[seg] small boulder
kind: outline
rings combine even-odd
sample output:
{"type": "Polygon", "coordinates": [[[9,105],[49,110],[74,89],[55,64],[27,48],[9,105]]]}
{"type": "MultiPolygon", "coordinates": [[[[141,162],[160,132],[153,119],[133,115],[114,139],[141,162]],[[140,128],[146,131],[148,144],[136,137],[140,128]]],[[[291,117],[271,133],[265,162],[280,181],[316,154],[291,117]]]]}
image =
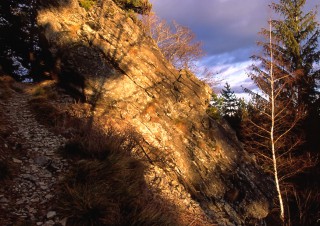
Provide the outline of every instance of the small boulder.
{"type": "Polygon", "coordinates": [[[56,212],[54,211],[49,211],[46,216],[47,216],[47,219],[50,219],[56,216],[56,212]]]}

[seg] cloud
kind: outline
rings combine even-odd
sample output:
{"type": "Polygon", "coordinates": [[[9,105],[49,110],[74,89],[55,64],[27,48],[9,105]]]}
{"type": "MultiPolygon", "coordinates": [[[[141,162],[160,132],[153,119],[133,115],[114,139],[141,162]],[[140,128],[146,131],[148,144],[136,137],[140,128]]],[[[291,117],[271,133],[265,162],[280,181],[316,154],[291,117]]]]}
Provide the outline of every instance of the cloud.
{"type": "Polygon", "coordinates": [[[248,47],[255,45],[255,38],[261,27],[265,26],[267,18],[267,7],[269,0],[217,0],[203,0],[199,1],[193,0],[157,0],[151,0],[155,11],[162,17],[170,21],[174,20],[183,25],[190,27],[197,35],[198,39],[204,42],[204,47],[208,54],[209,55],[216,54],[220,54],[225,52],[248,47]]]}
{"type": "MultiPolygon", "coordinates": [[[[208,56],[203,58],[200,64],[210,69],[214,74],[218,73],[219,77],[223,80],[219,88],[222,89],[226,81],[230,84],[232,89],[238,94],[243,93],[241,85],[249,89],[257,88],[245,72],[252,63],[250,56],[256,54],[260,51],[256,45],[256,41],[260,39],[258,33],[262,28],[267,27],[267,22],[273,11],[268,6],[272,0],[174,0],[149,0],[153,5],[154,11],[161,17],[169,21],[175,20],[180,24],[189,27],[196,35],[198,40],[203,42],[203,46],[208,56]]],[[[307,1],[306,10],[310,11],[319,1],[307,1]]],[[[318,21],[320,16],[318,13],[318,21]]]]}
{"type": "MultiPolygon", "coordinates": [[[[198,40],[203,41],[205,50],[208,55],[216,55],[243,49],[253,49],[258,38],[258,33],[262,28],[267,26],[267,22],[272,13],[268,5],[272,2],[269,0],[182,0],[149,0],[153,5],[154,11],[161,17],[169,21],[175,20],[181,24],[189,27],[197,36],[198,40]]],[[[308,1],[306,9],[309,10],[316,4],[316,1],[308,1]]],[[[249,56],[244,54],[248,58],[249,56]]]]}
{"type": "Polygon", "coordinates": [[[222,64],[214,66],[209,67],[209,68],[213,73],[218,75],[218,76],[221,81],[215,88],[219,93],[223,87],[224,88],[226,82],[230,84],[232,90],[237,94],[243,93],[243,87],[250,89],[254,89],[257,87],[256,86],[253,82],[248,76],[249,67],[254,63],[250,60],[246,61],[236,63],[222,64]]]}
{"type": "Polygon", "coordinates": [[[250,56],[254,55],[258,51],[256,47],[254,46],[246,48],[240,48],[232,51],[226,52],[220,54],[210,55],[207,56],[202,59],[203,64],[210,66],[225,64],[230,64],[240,62],[248,61],[250,56]]]}

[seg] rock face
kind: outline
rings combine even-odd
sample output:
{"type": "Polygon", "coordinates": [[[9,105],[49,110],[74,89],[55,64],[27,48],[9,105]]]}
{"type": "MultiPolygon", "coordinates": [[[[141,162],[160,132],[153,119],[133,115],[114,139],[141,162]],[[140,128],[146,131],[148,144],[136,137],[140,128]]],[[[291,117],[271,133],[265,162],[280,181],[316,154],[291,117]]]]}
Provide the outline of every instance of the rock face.
{"type": "Polygon", "coordinates": [[[135,154],[151,163],[146,178],[151,187],[156,186],[167,199],[184,209],[206,215],[220,225],[245,225],[256,224],[267,216],[271,204],[273,185],[260,171],[253,160],[242,147],[229,127],[210,119],[206,112],[210,96],[210,88],[187,71],[177,71],[166,61],[150,37],[145,36],[140,28],[127,13],[118,8],[111,0],[100,0],[88,11],[80,7],[76,0],[56,0],[51,6],[44,0],[38,13],[38,24],[43,30],[43,34],[56,61],[56,72],[60,81],[68,86],[75,96],[90,103],[92,107],[92,115],[98,120],[111,124],[116,128],[125,128],[129,126],[141,135],[143,151],[135,154]]]}

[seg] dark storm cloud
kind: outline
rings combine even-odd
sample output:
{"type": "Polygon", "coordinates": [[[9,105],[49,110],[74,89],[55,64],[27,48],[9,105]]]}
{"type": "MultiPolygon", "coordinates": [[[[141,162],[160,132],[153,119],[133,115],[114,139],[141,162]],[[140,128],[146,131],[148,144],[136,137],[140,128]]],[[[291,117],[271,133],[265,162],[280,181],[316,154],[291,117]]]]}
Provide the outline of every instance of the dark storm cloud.
{"type": "MultiPolygon", "coordinates": [[[[240,53],[253,48],[258,38],[258,33],[262,28],[267,26],[268,17],[272,16],[272,10],[267,6],[272,2],[269,0],[149,0],[152,2],[154,11],[161,17],[169,21],[175,20],[181,24],[189,27],[197,36],[198,40],[203,41],[204,48],[208,55],[219,55],[228,52],[240,53]]],[[[308,0],[306,9],[310,9],[316,5],[317,0],[308,0]]],[[[249,55],[248,54],[236,55],[239,61],[248,59],[249,55]],[[244,55],[247,59],[243,59],[244,55]]]]}
{"type": "Polygon", "coordinates": [[[268,6],[269,0],[186,0],[151,0],[155,10],[161,17],[170,21],[174,20],[183,25],[190,27],[196,34],[198,39],[203,41],[205,49],[208,55],[215,55],[243,48],[249,48],[254,45],[257,33],[261,28],[265,26],[268,16],[268,6]]]}
{"type": "MultiPolygon", "coordinates": [[[[257,34],[261,29],[268,26],[268,19],[271,17],[276,18],[269,6],[272,0],[149,0],[153,5],[153,9],[158,16],[169,21],[175,20],[180,24],[189,27],[196,35],[198,40],[203,42],[203,47],[208,55],[201,60],[200,64],[212,70],[214,74],[218,74],[222,81],[215,89],[220,91],[227,81],[233,90],[238,94],[244,93],[241,86],[254,90],[257,88],[252,81],[247,75],[248,68],[252,63],[249,58],[260,51],[256,46],[256,41],[262,38],[257,34]]],[[[306,11],[314,8],[316,4],[320,4],[319,0],[307,0],[306,11]]]]}

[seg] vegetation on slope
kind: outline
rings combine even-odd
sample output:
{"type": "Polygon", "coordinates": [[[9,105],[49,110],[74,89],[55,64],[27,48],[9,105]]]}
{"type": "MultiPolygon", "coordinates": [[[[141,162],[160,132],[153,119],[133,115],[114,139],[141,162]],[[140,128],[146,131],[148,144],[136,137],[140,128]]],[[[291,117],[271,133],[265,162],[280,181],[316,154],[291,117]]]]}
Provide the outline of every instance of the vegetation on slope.
{"type": "Polygon", "coordinates": [[[96,4],[96,0],[79,0],[79,2],[80,6],[86,9],[87,10],[88,10],[93,6],[96,4]]]}
{"type": "MultiPolygon", "coordinates": [[[[179,225],[177,215],[167,202],[157,197],[155,197],[145,182],[144,176],[146,168],[143,162],[137,160],[131,156],[132,150],[138,148],[139,141],[136,135],[128,129],[126,133],[119,133],[110,128],[107,130],[99,128],[95,125],[91,124],[89,119],[81,116],[87,115],[79,113],[80,118],[78,118],[66,113],[62,114],[63,110],[53,104],[52,100],[48,99],[48,95],[51,96],[54,91],[47,86],[40,86],[34,90],[34,99],[30,103],[39,122],[53,129],[58,133],[64,133],[69,139],[65,146],[61,148],[60,154],[74,163],[70,172],[67,173],[65,178],[61,183],[58,193],[58,200],[55,204],[56,208],[61,215],[68,218],[68,225],[74,226],[123,225],[179,225]],[[73,131],[68,134],[64,131],[73,131]]],[[[86,111],[79,106],[78,111],[86,111]]]]}
{"type": "Polygon", "coordinates": [[[106,133],[98,130],[91,130],[90,132],[79,135],[73,139],[61,150],[64,155],[76,159],[80,159],[74,166],[73,170],[68,174],[61,187],[57,206],[59,210],[64,216],[69,217],[68,224],[76,226],[99,225],[177,225],[174,215],[162,202],[155,199],[149,190],[144,179],[144,174],[145,168],[144,164],[130,156],[130,153],[137,144],[134,136],[117,134],[115,131],[110,130],[106,133]]]}
{"type": "MultiPolygon", "coordinates": [[[[319,135],[320,108],[319,83],[320,70],[317,66],[320,57],[319,46],[319,25],[316,20],[317,10],[304,11],[305,0],[294,1],[290,0],[282,0],[277,3],[272,3],[270,7],[279,17],[269,21],[270,27],[262,29],[261,33],[263,40],[258,42],[262,53],[251,57],[255,62],[248,74],[263,95],[257,94],[247,89],[243,90],[250,94],[252,98],[249,104],[243,105],[239,103],[233,106],[228,99],[220,99],[222,106],[231,106],[232,110],[241,109],[231,117],[240,121],[229,121],[236,130],[245,146],[246,150],[255,155],[258,163],[268,173],[275,176],[279,199],[277,206],[281,206],[281,215],[279,209],[275,209],[273,218],[281,218],[283,224],[290,225],[316,225],[319,218],[319,199],[320,195],[319,186],[319,152],[320,148],[319,135]],[[275,217],[276,213],[281,216],[275,217]]],[[[219,108],[219,103],[215,105],[212,109],[219,108]]]]}
{"type": "Polygon", "coordinates": [[[114,0],[115,3],[120,7],[126,10],[132,10],[137,13],[142,14],[148,14],[150,11],[152,7],[148,0],[114,0]]]}

